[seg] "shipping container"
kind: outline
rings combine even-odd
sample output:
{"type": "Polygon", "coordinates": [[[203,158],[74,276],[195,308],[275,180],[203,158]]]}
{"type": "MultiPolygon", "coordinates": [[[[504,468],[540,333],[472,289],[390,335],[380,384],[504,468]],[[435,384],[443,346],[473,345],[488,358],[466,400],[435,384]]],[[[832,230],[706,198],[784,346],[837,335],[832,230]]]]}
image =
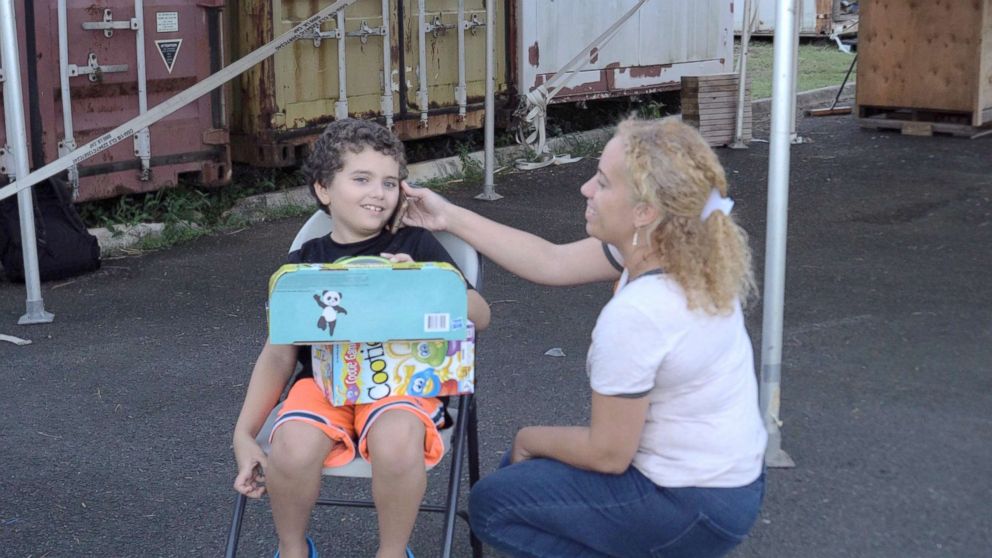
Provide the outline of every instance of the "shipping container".
{"type": "MultiPolygon", "coordinates": [[[[837,0],[797,0],[797,7],[799,14],[799,35],[806,37],[825,37],[837,33],[845,34],[857,23],[857,2],[837,0]]],[[[775,29],[776,9],[777,0],[752,0],[752,10],[756,10],[755,28],[752,33],[759,36],[773,34],[775,29]]],[[[744,4],[745,0],[734,0],[734,27],[736,35],[743,31],[744,4]]]]}
{"type": "MultiPolygon", "coordinates": [[[[392,125],[401,139],[414,139],[482,128],[485,85],[485,0],[465,0],[462,19],[464,49],[460,49],[458,0],[359,0],[324,23],[319,32],[296,41],[236,79],[232,88],[231,141],[235,160],[263,166],[297,165],[307,152],[308,146],[327,122],[340,117],[377,118],[392,125]]],[[[241,0],[229,16],[232,60],[241,57],[297,25],[331,1],[293,0],[241,0]]],[[[505,3],[497,2],[497,93],[507,92],[505,3]]]]}
{"type": "MultiPolygon", "coordinates": [[[[615,37],[596,52],[591,63],[575,75],[551,102],[556,103],[625,96],[679,89],[682,76],[730,72],[733,64],[732,0],[702,0],[691,2],[676,0],[654,0],[644,4],[619,30],[615,37]]],[[[518,93],[524,95],[549,80],[576,55],[636,4],[636,0],[615,0],[556,2],[552,0],[517,0],[515,35],[519,46],[516,59],[518,93]]]]}
{"type": "Polygon", "coordinates": [[[992,124],[992,0],[944,0],[940,2],[916,2],[909,4],[876,0],[861,1],[861,24],[856,99],[862,124],[874,125],[884,119],[951,124],[956,123],[976,127],[992,124]]]}
{"type": "MultiPolygon", "coordinates": [[[[156,190],[187,175],[207,184],[224,184],[230,177],[229,159],[260,166],[290,166],[299,164],[326,123],[345,116],[378,120],[392,127],[402,139],[418,139],[482,128],[484,121],[486,0],[358,0],[324,22],[319,30],[290,44],[221,88],[152,126],[147,141],[142,133],[103,152],[78,167],[80,200],[109,197],[121,193],[156,190]]],[[[135,0],[67,1],[65,29],[60,33],[58,2],[18,1],[32,10],[34,36],[25,39],[36,48],[37,73],[32,82],[32,130],[44,162],[99,135],[138,114],[143,90],[150,108],[219,70],[226,61],[239,59],[307,19],[333,0],[155,0],[144,0],[143,21],[134,14],[135,0]],[[59,44],[71,45],[60,65],[59,44]],[[63,97],[69,100],[68,118],[63,125],[63,97]],[[138,35],[145,54],[138,65],[138,35]],[[64,65],[67,85],[59,79],[64,65]]],[[[679,89],[682,76],[727,73],[733,64],[733,0],[654,0],[644,3],[609,43],[595,46],[586,64],[550,102],[566,103],[637,95],[679,89]]],[[[638,0],[494,0],[497,119],[501,124],[527,94],[550,79],[633,6],[638,0]]]]}
{"type": "MultiPolygon", "coordinates": [[[[20,0],[15,4],[19,27],[26,30],[20,45],[36,62],[24,82],[33,168],[51,161],[126,122],[222,68],[223,0],[68,0],[64,2],[20,0]]],[[[188,105],[127,140],[97,154],[69,171],[79,201],[107,198],[123,194],[153,191],[178,184],[183,179],[211,186],[225,185],[230,179],[230,153],[222,92],[218,90],[188,105]]]]}

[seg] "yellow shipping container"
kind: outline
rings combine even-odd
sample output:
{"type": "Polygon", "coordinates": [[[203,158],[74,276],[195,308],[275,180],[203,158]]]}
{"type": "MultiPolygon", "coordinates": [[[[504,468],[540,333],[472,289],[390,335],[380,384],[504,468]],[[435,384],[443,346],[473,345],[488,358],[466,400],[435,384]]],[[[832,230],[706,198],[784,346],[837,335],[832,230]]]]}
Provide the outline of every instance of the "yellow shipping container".
{"type": "MultiPolygon", "coordinates": [[[[326,122],[345,116],[390,122],[401,139],[416,139],[483,127],[484,118],[486,13],[484,0],[463,0],[464,56],[464,101],[459,104],[459,0],[358,0],[323,24],[319,35],[303,38],[248,71],[232,83],[230,110],[232,157],[237,161],[260,166],[288,166],[298,164],[326,122]],[[338,39],[338,29],[343,24],[345,39],[338,39]],[[389,52],[383,53],[384,41],[389,42],[389,52]],[[388,72],[382,72],[388,61],[388,72]]],[[[232,2],[228,14],[230,59],[237,59],[282,34],[332,2],[328,0],[241,0],[232,2]]],[[[496,95],[507,93],[506,2],[496,2],[496,95]]]]}

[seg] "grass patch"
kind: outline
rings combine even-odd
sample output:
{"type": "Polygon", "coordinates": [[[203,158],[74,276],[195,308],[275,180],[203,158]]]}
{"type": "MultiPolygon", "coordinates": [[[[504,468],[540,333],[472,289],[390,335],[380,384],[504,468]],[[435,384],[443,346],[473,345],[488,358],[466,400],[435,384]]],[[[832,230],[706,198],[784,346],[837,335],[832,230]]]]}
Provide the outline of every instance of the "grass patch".
{"type": "MultiPolygon", "coordinates": [[[[797,91],[805,91],[830,86],[839,86],[853,59],[854,54],[846,54],[838,50],[835,43],[824,41],[802,42],[799,47],[799,61],[797,91]]],[[[774,50],[772,40],[763,38],[752,38],[749,46],[748,71],[752,81],[752,99],[770,98],[772,91],[772,77],[774,50]]],[[[734,51],[739,55],[739,40],[734,51]]]]}
{"type": "MultiPolygon", "coordinates": [[[[143,223],[164,223],[162,234],[143,237],[136,247],[140,250],[158,250],[216,232],[244,227],[248,222],[247,218],[229,211],[241,200],[250,196],[289,189],[301,185],[303,181],[299,171],[278,169],[258,169],[245,166],[237,166],[231,185],[216,189],[207,189],[189,183],[148,193],[127,195],[112,199],[83,203],[76,207],[86,226],[92,228],[105,227],[114,235],[123,234],[123,228],[143,223]]],[[[261,209],[263,219],[275,219],[305,215],[313,212],[313,206],[301,207],[289,205],[261,209]]]]}

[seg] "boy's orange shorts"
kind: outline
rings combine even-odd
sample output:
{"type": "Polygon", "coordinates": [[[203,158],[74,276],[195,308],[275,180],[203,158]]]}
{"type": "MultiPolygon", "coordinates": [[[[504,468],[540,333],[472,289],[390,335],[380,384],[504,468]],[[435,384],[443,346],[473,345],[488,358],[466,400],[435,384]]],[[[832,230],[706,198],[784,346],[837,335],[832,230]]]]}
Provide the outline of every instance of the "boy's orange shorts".
{"type": "Polygon", "coordinates": [[[413,413],[425,425],[424,457],[426,466],[430,467],[437,464],[443,456],[444,448],[439,429],[444,423],[444,406],[438,398],[418,398],[406,396],[388,397],[374,403],[333,407],[312,378],[304,378],[292,386],[273,427],[272,434],[282,424],[288,421],[302,421],[314,425],[326,434],[334,443],[324,462],[324,468],[344,466],[354,459],[357,451],[365,460],[370,461],[366,440],[369,429],[378,417],[387,411],[403,411],[413,413]]]}

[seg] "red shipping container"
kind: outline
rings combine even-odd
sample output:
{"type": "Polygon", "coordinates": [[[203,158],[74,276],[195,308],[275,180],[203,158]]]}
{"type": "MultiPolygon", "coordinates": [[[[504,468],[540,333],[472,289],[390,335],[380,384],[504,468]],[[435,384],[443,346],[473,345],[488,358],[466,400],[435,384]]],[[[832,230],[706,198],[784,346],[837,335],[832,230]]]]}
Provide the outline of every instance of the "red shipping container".
{"type": "MultiPolygon", "coordinates": [[[[16,4],[22,61],[30,55],[35,66],[22,68],[26,115],[32,151],[32,169],[56,159],[74,144],[78,147],[140,114],[142,91],[146,111],[222,68],[222,0],[66,0],[65,31],[60,30],[58,1],[18,0],[16,4]],[[60,40],[67,44],[66,60],[60,60],[60,40]],[[139,61],[139,36],[145,54],[139,61]],[[68,111],[63,110],[65,94],[70,101],[68,111]],[[135,16],[138,4],[144,5],[139,18],[135,16]],[[66,121],[71,125],[71,138],[66,135],[66,121]],[[67,88],[63,86],[62,71],[67,73],[67,88]]],[[[106,198],[128,193],[147,192],[174,186],[184,179],[210,186],[227,185],[231,175],[229,144],[222,89],[217,89],[150,126],[147,136],[141,132],[79,164],[77,201],[106,198]]],[[[0,143],[5,134],[0,128],[0,143]]]]}

